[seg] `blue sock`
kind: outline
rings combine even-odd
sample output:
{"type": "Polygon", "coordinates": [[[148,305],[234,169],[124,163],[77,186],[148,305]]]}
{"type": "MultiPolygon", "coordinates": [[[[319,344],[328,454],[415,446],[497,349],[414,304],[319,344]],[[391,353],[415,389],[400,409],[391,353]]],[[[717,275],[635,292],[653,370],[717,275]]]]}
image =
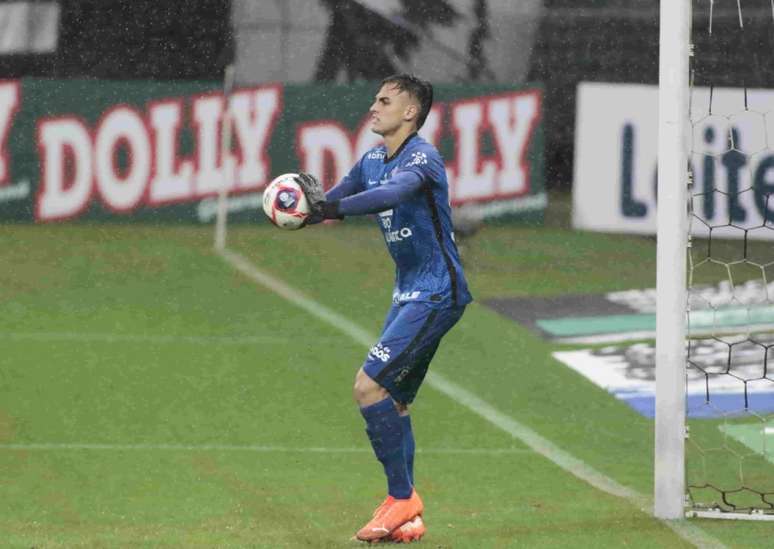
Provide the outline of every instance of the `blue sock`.
{"type": "Polygon", "coordinates": [[[391,398],[388,398],[360,409],[361,413],[366,421],[366,430],[377,459],[383,464],[388,484],[388,494],[399,499],[405,499],[411,497],[412,487],[407,470],[403,444],[403,430],[400,416],[391,398]]]}
{"type": "Polygon", "coordinates": [[[414,486],[414,477],[413,470],[415,447],[415,442],[412,429],[410,415],[401,416],[401,418],[403,429],[403,443],[405,459],[410,483],[414,486]]]}

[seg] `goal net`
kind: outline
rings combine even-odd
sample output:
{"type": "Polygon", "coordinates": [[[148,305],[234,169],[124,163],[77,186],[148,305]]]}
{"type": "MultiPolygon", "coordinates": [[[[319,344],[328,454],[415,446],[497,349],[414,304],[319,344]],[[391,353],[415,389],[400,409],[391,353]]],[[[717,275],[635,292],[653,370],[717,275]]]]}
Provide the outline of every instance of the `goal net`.
{"type": "MultiPolygon", "coordinates": [[[[681,181],[661,181],[661,176],[679,172],[659,165],[660,207],[667,206],[664,200],[678,200],[676,214],[685,216],[684,226],[659,217],[659,277],[668,299],[678,299],[682,314],[662,303],[659,338],[664,363],[657,366],[657,388],[656,479],[656,515],[676,519],[676,509],[691,516],[774,520],[774,84],[766,64],[774,32],[774,0],[762,2],[735,0],[695,0],[692,8],[686,0],[690,43],[686,101],[682,104],[679,89],[674,91],[678,107],[685,104],[686,112],[682,122],[685,157],[666,158],[688,167],[681,181]],[[665,264],[671,257],[662,253],[665,247],[675,249],[684,246],[678,268],[665,264]],[[666,350],[671,342],[669,322],[684,342],[671,356],[666,350]],[[685,194],[663,192],[664,188],[683,184],[685,194]],[[732,74],[717,68],[730,62],[739,69],[732,74]],[[685,289],[671,290],[670,276],[685,289]],[[679,482],[668,484],[682,472],[685,485],[679,482]],[[685,231],[685,239],[669,233],[674,230],[685,231]],[[673,365],[683,379],[674,379],[673,365]],[[682,413],[685,423],[672,417],[682,413]],[[669,397],[682,390],[679,400],[669,397]]],[[[665,39],[662,28],[661,88],[668,87],[664,71],[665,39]]]]}

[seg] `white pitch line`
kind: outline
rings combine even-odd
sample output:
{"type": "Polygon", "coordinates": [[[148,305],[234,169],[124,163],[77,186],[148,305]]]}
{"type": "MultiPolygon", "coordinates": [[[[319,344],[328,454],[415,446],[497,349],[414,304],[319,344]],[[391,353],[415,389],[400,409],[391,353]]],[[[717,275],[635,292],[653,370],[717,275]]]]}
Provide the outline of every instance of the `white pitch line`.
{"type": "Polygon", "coordinates": [[[179,343],[202,344],[247,345],[258,344],[263,345],[277,343],[277,338],[266,336],[197,336],[173,335],[129,334],[74,332],[0,332],[0,340],[53,341],[93,342],[108,343],[122,343],[181,344],[179,343]]]}
{"type": "MultiPolygon", "coordinates": [[[[447,396],[510,435],[564,470],[603,492],[623,498],[647,514],[652,516],[653,506],[652,498],[620,484],[557,446],[533,430],[498,410],[471,392],[457,385],[435,371],[430,371],[426,378],[427,385],[447,396]]],[[[232,266],[257,283],[262,285],[321,320],[333,326],[368,348],[377,340],[377,336],[369,333],[348,319],[307,296],[278,279],[258,269],[244,257],[228,249],[224,249],[217,252],[232,266]]],[[[725,547],[721,542],[694,525],[684,520],[663,520],[662,522],[680,537],[698,547],[717,548],[725,547]]]]}
{"type": "MultiPolygon", "coordinates": [[[[136,444],[90,443],[5,443],[0,445],[0,450],[27,451],[56,451],[60,450],[109,451],[214,451],[237,452],[274,453],[320,454],[341,454],[356,453],[372,454],[373,450],[369,447],[293,447],[262,445],[193,444],[140,443],[136,444]]],[[[492,456],[522,454],[531,450],[520,448],[429,448],[431,449],[416,449],[417,454],[440,455],[448,454],[453,455],[477,455],[492,456]]]]}

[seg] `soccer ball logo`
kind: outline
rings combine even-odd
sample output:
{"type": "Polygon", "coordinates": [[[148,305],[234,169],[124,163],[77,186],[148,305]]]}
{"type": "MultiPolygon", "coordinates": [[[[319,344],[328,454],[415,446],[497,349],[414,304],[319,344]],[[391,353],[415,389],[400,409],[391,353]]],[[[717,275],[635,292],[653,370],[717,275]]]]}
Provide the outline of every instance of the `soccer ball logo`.
{"type": "Polygon", "coordinates": [[[290,173],[278,176],[265,189],[262,202],[264,212],[274,225],[283,229],[293,230],[301,228],[309,213],[309,207],[305,195],[295,180],[296,174],[290,173]]]}
{"type": "Polygon", "coordinates": [[[283,187],[277,194],[277,200],[275,206],[277,208],[286,211],[291,211],[297,203],[297,192],[295,189],[283,187]]]}

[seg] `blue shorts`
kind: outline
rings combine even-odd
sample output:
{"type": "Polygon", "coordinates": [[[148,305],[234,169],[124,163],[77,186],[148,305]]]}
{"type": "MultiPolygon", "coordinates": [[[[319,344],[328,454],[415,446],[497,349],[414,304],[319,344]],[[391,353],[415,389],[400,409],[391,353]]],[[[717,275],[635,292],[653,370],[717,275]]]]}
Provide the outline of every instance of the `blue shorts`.
{"type": "Polygon", "coordinates": [[[447,308],[434,308],[419,302],[393,305],[387,315],[379,342],[371,348],[363,367],[366,374],[389,392],[394,400],[405,405],[409,404],[413,401],[442,338],[456,323],[462,316],[466,306],[447,308]]]}

